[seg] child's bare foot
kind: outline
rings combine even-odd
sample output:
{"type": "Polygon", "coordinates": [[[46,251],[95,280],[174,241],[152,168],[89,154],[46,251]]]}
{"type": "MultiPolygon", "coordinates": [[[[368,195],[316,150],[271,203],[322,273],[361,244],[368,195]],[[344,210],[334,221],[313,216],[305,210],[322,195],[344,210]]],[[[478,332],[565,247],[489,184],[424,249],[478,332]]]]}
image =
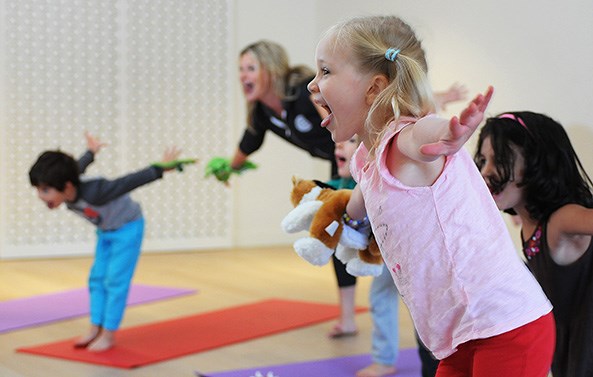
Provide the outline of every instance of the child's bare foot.
{"type": "Polygon", "coordinates": [[[87,350],[91,352],[100,352],[105,351],[113,347],[115,342],[114,337],[114,332],[105,330],[94,340],[88,345],[87,350]]]}
{"type": "Polygon", "coordinates": [[[346,337],[354,336],[358,334],[358,330],[357,330],[355,325],[349,328],[347,328],[339,323],[336,323],[327,334],[329,338],[336,339],[346,337]]]}
{"type": "Polygon", "coordinates": [[[78,339],[74,344],[74,348],[85,348],[92,342],[101,334],[102,330],[101,326],[92,325],[88,334],[78,339]]]}
{"type": "Polygon", "coordinates": [[[390,365],[386,365],[374,363],[356,372],[356,377],[377,377],[390,376],[396,374],[396,368],[390,365]]]}

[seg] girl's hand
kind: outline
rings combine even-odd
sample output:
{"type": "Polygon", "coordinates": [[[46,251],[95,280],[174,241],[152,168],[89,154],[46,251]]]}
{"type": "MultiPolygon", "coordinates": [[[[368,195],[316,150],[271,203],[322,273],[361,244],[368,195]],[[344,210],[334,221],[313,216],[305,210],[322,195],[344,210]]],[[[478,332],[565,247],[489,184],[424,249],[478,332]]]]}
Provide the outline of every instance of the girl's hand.
{"type": "Polygon", "coordinates": [[[461,113],[459,118],[455,116],[450,120],[448,130],[439,141],[421,146],[420,150],[423,154],[432,156],[449,155],[456,153],[467,141],[482,121],[484,117],[484,113],[492,97],[494,91],[492,86],[489,86],[485,94],[478,94],[461,113]]]}
{"type": "Polygon", "coordinates": [[[93,153],[94,154],[98,153],[102,147],[106,146],[107,144],[102,142],[97,138],[87,131],[85,131],[85,136],[87,144],[87,149],[93,153]]]}

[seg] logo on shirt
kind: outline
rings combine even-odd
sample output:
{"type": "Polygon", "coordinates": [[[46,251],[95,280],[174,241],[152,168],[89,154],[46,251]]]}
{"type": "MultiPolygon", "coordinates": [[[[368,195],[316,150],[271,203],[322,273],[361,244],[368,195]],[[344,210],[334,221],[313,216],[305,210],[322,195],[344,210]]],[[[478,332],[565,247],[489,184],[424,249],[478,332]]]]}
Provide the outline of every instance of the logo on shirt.
{"type": "Polygon", "coordinates": [[[295,127],[299,132],[304,133],[310,132],[313,128],[312,124],[306,117],[301,114],[300,114],[296,116],[294,123],[295,123],[295,127]]]}
{"type": "Polygon", "coordinates": [[[279,128],[284,130],[285,134],[287,138],[290,138],[291,134],[291,131],[283,121],[273,116],[270,116],[270,122],[279,128]]]}
{"type": "Polygon", "coordinates": [[[101,222],[100,213],[96,211],[90,207],[85,207],[82,212],[85,218],[86,218],[91,222],[96,225],[97,225],[101,222]]]}

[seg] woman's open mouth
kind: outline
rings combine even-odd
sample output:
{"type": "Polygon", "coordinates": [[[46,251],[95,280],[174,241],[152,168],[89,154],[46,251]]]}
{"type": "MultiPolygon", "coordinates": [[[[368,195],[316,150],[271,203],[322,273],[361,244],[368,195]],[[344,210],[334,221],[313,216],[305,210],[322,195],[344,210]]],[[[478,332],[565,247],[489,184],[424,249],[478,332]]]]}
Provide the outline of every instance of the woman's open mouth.
{"type": "Polygon", "coordinates": [[[255,85],[252,83],[248,82],[242,84],[243,88],[243,91],[246,95],[251,93],[254,91],[255,85]]]}

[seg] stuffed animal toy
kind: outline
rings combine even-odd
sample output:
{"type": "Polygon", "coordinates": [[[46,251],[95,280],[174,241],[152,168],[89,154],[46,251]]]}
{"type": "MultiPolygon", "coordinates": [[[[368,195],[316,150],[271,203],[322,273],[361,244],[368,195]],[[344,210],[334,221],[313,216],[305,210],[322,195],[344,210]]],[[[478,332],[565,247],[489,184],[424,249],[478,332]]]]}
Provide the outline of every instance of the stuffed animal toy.
{"type": "Polygon", "coordinates": [[[256,164],[250,161],[246,161],[239,169],[233,169],[231,166],[231,162],[228,158],[220,157],[213,157],[207,164],[205,170],[205,177],[213,176],[219,181],[223,183],[228,186],[228,182],[232,174],[241,175],[244,171],[258,168],[256,164]]]}
{"type": "Polygon", "coordinates": [[[351,190],[343,189],[337,190],[321,182],[293,177],[293,186],[290,196],[290,200],[295,208],[283,219],[281,226],[286,233],[293,233],[308,230],[309,236],[297,240],[294,244],[294,248],[297,253],[311,264],[320,266],[328,263],[334,251],[337,258],[346,264],[346,269],[351,275],[358,276],[372,275],[377,277],[381,272],[383,262],[377,245],[368,228],[366,232],[356,230],[344,224],[343,217],[346,207],[351,195],[351,190]]]}
{"type": "Polygon", "coordinates": [[[185,165],[192,164],[194,164],[199,160],[191,158],[187,158],[189,159],[180,159],[164,162],[155,162],[151,164],[151,166],[158,167],[162,169],[168,170],[171,169],[176,169],[181,172],[183,171],[185,165]]]}

